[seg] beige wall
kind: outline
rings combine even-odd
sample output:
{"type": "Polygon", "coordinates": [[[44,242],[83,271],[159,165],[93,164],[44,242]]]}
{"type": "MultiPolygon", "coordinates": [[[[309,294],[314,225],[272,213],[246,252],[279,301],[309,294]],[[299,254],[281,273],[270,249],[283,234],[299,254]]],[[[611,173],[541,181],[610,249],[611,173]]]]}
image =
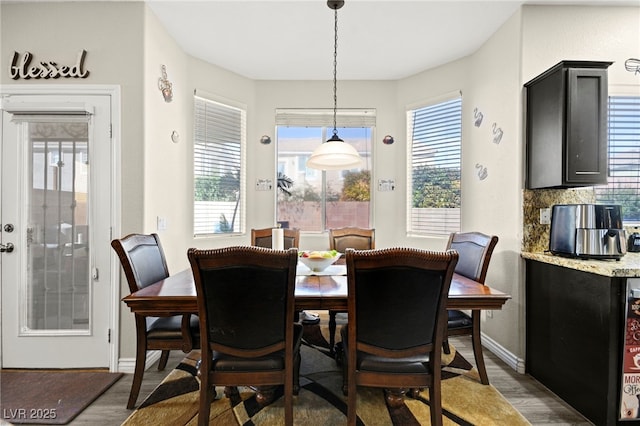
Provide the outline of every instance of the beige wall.
{"type": "MultiPolygon", "coordinates": [[[[629,90],[638,90],[638,76],[624,70],[624,61],[640,53],[640,8],[553,7],[529,6],[522,8],[476,52],[470,56],[399,81],[339,81],[339,108],[376,108],[377,127],[373,149],[373,180],[395,178],[397,190],[390,192],[373,192],[373,224],[377,229],[377,246],[407,245],[440,250],[446,245],[444,238],[420,238],[406,235],[406,149],[405,108],[454,91],[463,92],[463,177],[462,230],[480,230],[500,237],[488,276],[488,283],[512,295],[513,299],[490,319],[483,318],[483,331],[519,363],[524,359],[524,295],[523,263],[519,256],[522,239],[522,192],[524,177],[524,157],[522,84],[562,59],[615,60],[609,74],[611,85],[629,90]],[[499,145],[492,142],[492,123],[505,133],[499,145]],[[474,108],[485,114],[481,127],[473,126],[474,108]],[[487,167],[488,177],[482,181],[478,178],[476,164],[487,167]],[[390,133],[397,141],[392,145],[383,145],[380,139],[390,133]]],[[[246,106],[248,123],[247,140],[247,228],[269,226],[275,222],[275,193],[253,190],[252,181],[275,176],[275,144],[261,145],[258,139],[265,133],[275,139],[274,109],[284,107],[332,107],[330,75],[326,81],[253,81],[186,55],[165,31],[152,13],[141,2],[75,2],[71,3],[2,4],[0,74],[1,84],[10,84],[7,61],[13,51],[31,51],[72,64],[79,49],[87,49],[91,78],[74,84],[116,84],[122,87],[122,181],[127,183],[121,188],[122,232],[155,232],[157,215],[166,218],[168,228],[160,233],[172,272],[187,267],[186,248],[194,246],[205,248],[248,243],[249,236],[194,239],[192,235],[192,154],[193,92],[195,88],[246,106]],[[166,65],[169,80],[173,83],[174,101],[166,104],[157,87],[161,64],[166,65]],[[175,129],[180,135],[180,143],[172,143],[170,136],[175,129]]],[[[121,358],[133,358],[135,345],[130,312],[121,307],[121,358]]],[[[327,235],[303,235],[301,245],[307,248],[325,248],[327,235]]],[[[31,80],[28,84],[46,84],[50,82],[31,80]]]]}

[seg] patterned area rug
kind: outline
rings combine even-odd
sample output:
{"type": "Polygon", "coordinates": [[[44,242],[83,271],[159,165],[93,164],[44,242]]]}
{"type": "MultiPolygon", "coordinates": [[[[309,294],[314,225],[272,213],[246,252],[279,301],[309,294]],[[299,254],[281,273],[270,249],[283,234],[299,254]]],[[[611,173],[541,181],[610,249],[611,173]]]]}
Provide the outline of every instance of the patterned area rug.
{"type": "MultiPolygon", "coordinates": [[[[485,386],[481,384],[476,370],[452,347],[451,355],[443,355],[442,398],[445,425],[529,425],[528,421],[502,397],[492,385],[485,386]]],[[[299,396],[294,397],[294,423],[301,425],[331,425],[346,424],[346,398],[342,393],[342,371],[324,347],[306,344],[302,349],[302,359],[299,396]]],[[[144,401],[123,424],[123,426],[162,425],[197,425],[199,389],[195,366],[200,352],[194,351],[183,360],[144,401]]],[[[399,408],[391,408],[386,405],[382,389],[360,387],[358,391],[358,424],[369,426],[388,425],[429,425],[429,396],[427,389],[414,399],[407,397],[403,406],[399,408]]],[[[210,425],[275,425],[284,423],[283,397],[263,409],[258,405],[251,389],[240,387],[240,397],[235,402],[224,397],[223,388],[216,388],[218,396],[211,406],[210,425]]]]}

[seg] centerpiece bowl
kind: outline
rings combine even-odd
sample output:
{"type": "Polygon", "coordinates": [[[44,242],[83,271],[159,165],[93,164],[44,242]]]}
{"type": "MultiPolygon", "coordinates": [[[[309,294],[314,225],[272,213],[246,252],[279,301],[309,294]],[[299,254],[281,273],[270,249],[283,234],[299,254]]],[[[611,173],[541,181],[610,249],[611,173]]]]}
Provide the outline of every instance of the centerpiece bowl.
{"type": "Polygon", "coordinates": [[[341,254],[333,249],[328,251],[301,251],[299,254],[299,258],[302,263],[310,269],[315,272],[319,272],[324,270],[328,267],[334,263],[340,258],[341,254]]]}

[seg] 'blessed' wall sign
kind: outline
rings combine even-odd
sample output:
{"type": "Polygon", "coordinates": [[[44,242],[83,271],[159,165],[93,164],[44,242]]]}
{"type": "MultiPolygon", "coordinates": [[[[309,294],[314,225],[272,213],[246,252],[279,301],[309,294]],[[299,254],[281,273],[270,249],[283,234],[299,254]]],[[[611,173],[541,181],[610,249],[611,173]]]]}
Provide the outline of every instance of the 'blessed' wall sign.
{"type": "Polygon", "coordinates": [[[51,61],[47,62],[40,62],[37,65],[31,66],[31,62],[34,56],[29,52],[24,52],[21,56],[18,52],[14,52],[13,57],[11,62],[10,73],[11,78],[15,80],[20,79],[46,79],[69,78],[85,78],[89,75],[89,71],[84,69],[84,60],[87,52],[83,50],[78,54],[76,63],[72,66],[59,65],[55,62],[51,61]]]}

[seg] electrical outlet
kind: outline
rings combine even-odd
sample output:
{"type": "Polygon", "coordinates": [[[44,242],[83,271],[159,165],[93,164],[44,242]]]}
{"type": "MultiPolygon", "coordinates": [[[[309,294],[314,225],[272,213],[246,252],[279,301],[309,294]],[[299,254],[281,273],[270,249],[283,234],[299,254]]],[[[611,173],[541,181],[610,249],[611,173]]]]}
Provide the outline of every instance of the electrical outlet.
{"type": "Polygon", "coordinates": [[[539,220],[540,224],[550,225],[551,215],[551,209],[549,208],[541,208],[540,211],[540,216],[539,220]]]}

